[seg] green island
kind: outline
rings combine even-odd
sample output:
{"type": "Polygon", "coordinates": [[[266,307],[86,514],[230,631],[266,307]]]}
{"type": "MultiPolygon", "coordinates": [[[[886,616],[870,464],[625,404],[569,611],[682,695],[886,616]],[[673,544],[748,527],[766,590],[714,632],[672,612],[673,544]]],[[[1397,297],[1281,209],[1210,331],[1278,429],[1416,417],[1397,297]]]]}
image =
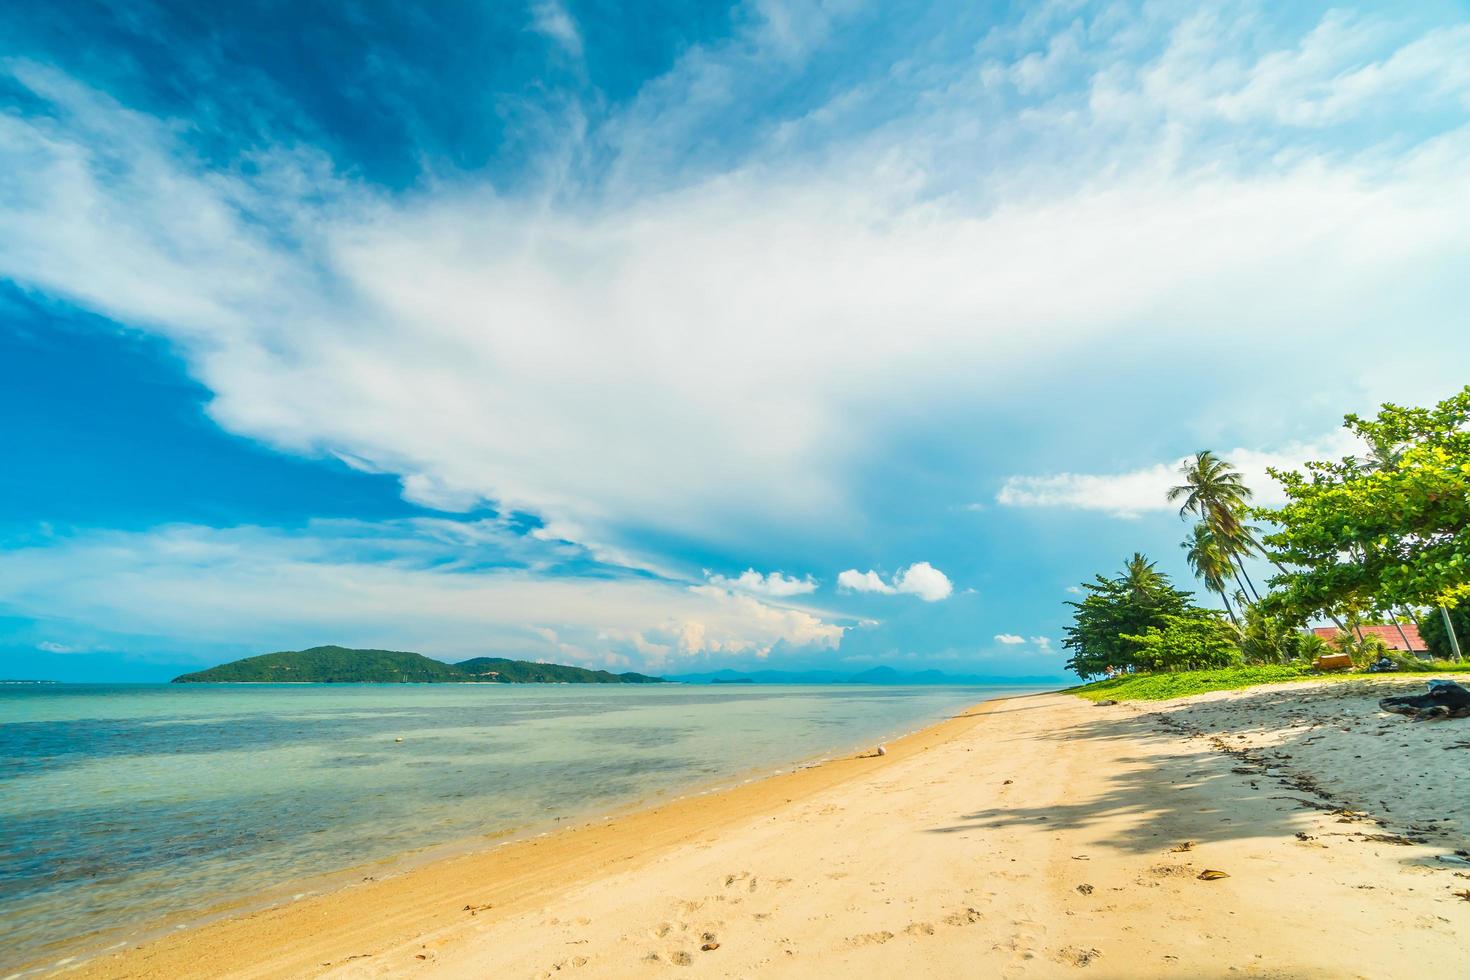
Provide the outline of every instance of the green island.
{"type": "Polygon", "coordinates": [[[174,678],[173,683],[508,683],[642,684],[663,682],[663,678],[631,672],[615,673],[572,666],[487,657],[480,657],[450,664],[412,652],[348,648],[330,645],[298,651],[283,651],[249,657],[174,678]]]}

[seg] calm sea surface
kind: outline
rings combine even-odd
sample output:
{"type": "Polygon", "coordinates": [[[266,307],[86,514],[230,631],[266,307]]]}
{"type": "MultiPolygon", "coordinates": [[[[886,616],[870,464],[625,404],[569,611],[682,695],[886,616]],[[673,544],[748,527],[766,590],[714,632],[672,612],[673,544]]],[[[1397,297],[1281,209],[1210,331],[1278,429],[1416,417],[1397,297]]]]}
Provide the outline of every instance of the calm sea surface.
{"type": "Polygon", "coordinates": [[[527,829],[693,787],[733,781],[912,730],[985,698],[1020,692],[1016,688],[816,686],[180,685],[0,685],[0,968],[62,955],[246,893],[419,848],[527,829]]]}

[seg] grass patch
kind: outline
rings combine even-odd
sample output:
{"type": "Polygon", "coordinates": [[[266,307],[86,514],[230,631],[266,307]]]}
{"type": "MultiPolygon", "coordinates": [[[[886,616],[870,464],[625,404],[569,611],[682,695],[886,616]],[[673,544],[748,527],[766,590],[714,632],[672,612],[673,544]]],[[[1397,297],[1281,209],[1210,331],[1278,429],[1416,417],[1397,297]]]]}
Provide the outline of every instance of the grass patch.
{"type": "Polygon", "coordinates": [[[1470,672],[1470,662],[1456,663],[1440,661],[1421,664],[1417,670],[1386,675],[1376,675],[1357,672],[1321,674],[1296,665],[1268,665],[1170,673],[1136,674],[1096,682],[1072,688],[1066,691],[1088,700],[1146,701],[1163,700],[1216,691],[1241,689],[1260,685],[1295,681],[1360,679],[1381,676],[1406,676],[1470,672]]]}
{"type": "Polygon", "coordinates": [[[1146,700],[1162,700],[1214,691],[1239,689],[1258,685],[1319,678],[1325,675],[1311,674],[1301,667],[1284,665],[1269,665],[1208,670],[1145,674],[1133,674],[1095,682],[1069,689],[1069,693],[1094,701],[1112,699],[1120,701],[1146,700]]]}

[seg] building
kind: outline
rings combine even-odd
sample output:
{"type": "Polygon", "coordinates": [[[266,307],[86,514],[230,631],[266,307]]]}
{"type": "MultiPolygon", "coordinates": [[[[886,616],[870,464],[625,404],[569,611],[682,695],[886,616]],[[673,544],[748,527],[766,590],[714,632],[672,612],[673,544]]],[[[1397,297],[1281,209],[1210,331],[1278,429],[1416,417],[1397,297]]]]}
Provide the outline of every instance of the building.
{"type": "MultiPolygon", "coordinates": [[[[1402,626],[1386,625],[1364,625],[1357,629],[1365,639],[1369,635],[1379,637],[1390,649],[1425,655],[1428,651],[1427,645],[1420,637],[1417,626],[1413,624],[1403,624],[1402,626]],[[1408,638],[1409,645],[1405,647],[1404,636],[1408,638]]],[[[1312,630],[1316,635],[1330,644],[1334,643],[1339,631],[1336,627],[1323,627],[1312,630]]]]}

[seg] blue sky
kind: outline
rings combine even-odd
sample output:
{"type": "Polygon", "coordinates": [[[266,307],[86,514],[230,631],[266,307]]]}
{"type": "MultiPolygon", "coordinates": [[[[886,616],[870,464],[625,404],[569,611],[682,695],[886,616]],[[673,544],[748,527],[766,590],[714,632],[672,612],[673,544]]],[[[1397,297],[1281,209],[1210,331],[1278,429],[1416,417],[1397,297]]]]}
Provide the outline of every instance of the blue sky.
{"type": "Polygon", "coordinates": [[[1181,524],[1161,498],[1177,459],[1206,446],[1235,459],[1270,500],[1264,468],[1347,451],[1339,418],[1385,400],[1428,402],[1464,385],[1470,357],[1470,8],[1464,2],[1357,4],[1054,2],[903,6],[854,2],[705,4],[398,4],[15,3],[0,19],[0,676],[144,680],[254,652],[332,642],[416,650],[448,658],[488,653],[672,673],[721,667],[925,667],[1008,676],[1059,674],[1067,588],[1143,549],[1182,580],[1181,524]]]}

